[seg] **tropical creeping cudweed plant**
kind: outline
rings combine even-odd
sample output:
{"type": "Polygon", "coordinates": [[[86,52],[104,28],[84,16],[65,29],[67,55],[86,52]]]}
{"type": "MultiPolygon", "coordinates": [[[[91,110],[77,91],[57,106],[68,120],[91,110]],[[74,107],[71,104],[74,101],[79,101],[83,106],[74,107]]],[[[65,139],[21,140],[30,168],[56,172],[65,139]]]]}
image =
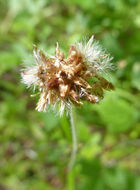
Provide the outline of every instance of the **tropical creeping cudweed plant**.
{"type": "MultiPolygon", "coordinates": [[[[112,57],[105,53],[96,41],[94,41],[93,35],[88,42],[80,42],[70,46],[69,52],[67,57],[65,57],[63,52],[61,52],[57,43],[55,52],[55,56],[47,56],[40,50],[34,47],[33,53],[35,60],[34,65],[27,66],[23,69],[21,74],[22,78],[22,82],[26,84],[28,88],[29,87],[33,86],[34,88],[37,87],[39,91],[36,95],[40,94],[40,98],[37,104],[36,110],[45,112],[50,104],[53,109],[57,109],[59,106],[59,114],[62,116],[65,110],[72,116],[72,104],[77,105],[82,105],[84,99],[94,104],[98,103],[104,96],[104,90],[113,90],[114,86],[103,77],[102,73],[113,68],[111,63],[112,57]],[[95,79],[93,83],[93,78],[95,79]]],[[[75,157],[76,149],[77,149],[75,132],[73,119],[71,116],[72,132],[74,142],[73,151],[71,160],[70,167],[72,167],[75,157]]]]}

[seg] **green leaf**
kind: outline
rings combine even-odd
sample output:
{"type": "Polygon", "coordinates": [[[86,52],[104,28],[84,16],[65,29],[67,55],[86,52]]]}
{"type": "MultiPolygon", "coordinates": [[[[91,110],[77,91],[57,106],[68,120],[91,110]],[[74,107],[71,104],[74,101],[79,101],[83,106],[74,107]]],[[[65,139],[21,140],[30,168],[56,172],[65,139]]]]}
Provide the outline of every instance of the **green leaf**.
{"type": "Polygon", "coordinates": [[[102,102],[96,108],[109,131],[112,132],[116,133],[119,132],[125,132],[132,128],[136,120],[137,113],[134,107],[129,103],[125,100],[121,98],[116,95],[116,92],[110,92],[106,94],[106,96],[102,102]]]}

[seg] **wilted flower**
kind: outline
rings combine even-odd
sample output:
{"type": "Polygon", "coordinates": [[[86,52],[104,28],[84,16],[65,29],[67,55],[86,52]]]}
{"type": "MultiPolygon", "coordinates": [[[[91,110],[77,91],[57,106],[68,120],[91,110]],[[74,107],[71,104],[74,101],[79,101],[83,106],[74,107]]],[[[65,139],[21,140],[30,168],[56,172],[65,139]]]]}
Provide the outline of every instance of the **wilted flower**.
{"type": "Polygon", "coordinates": [[[88,42],[84,43],[80,42],[70,46],[67,58],[65,58],[64,53],[60,51],[58,44],[56,45],[55,56],[46,57],[44,53],[40,50],[34,47],[33,53],[35,60],[34,66],[26,66],[22,71],[22,82],[26,84],[28,87],[33,86],[39,89],[40,98],[37,105],[36,109],[39,111],[46,111],[49,104],[54,108],[60,105],[59,112],[61,116],[66,108],[68,111],[71,107],[72,103],[76,105],[81,105],[83,104],[82,100],[86,100],[94,104],[98,103],[103,97],[103,90],[113,90],[114,88],[112,84],[102,77],[102,70],[104,73],[107,69],[111,69],[112,65],[111,63],[112,58],[108,57],[110,56],[104,52],[97,42],[94,42],[93,35],[88,42]]]}

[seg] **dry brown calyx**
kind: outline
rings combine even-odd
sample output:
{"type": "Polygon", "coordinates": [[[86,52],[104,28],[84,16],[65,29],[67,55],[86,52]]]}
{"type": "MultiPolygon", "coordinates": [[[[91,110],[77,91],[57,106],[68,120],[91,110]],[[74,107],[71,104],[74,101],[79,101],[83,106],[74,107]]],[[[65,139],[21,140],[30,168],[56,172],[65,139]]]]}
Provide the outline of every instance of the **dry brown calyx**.
{"type": "Polygon", "coordinates": [[[83,51],[82,48],[82,44],[75,45],[71,45],[68,54],[67,58],[65,57],[63,52],[61,52],[57,43],[55,52],[55,56],[47,58],[43,52],[34,47],[34,55],[36,62],[34,66],[26,68],[24,70],[22,73],[22,79],[25,84],[29,87],[33,85],[38,87],[40,95],[40,98],[36,109],[39,111],[46,111],[47,107],[49,104],[55,107],[55,105],[60,104],[60,114],[62,114],[65,109],[70,107],[72,103],[76,105],[82,105],[84,99],[94,104],[99,102],[103,98],[104,94],[104,90],[113,90],[114,86],[99,74],[99,67],[103,68],[102,64],[105,59],[109,61],[108,55],[103,55],[101,51],[96,48],[94,50],[92,43],[93,45],[93,36],[86,45],[87,46],[83,46],[83,51]],[[92,77],[96,79],[96,82],[91,82],[92,77]],[[93,54],[89,51],[94,51],[93,54]],[[93,55],[94,54],[96,55],[95,59],[93,55]]]}

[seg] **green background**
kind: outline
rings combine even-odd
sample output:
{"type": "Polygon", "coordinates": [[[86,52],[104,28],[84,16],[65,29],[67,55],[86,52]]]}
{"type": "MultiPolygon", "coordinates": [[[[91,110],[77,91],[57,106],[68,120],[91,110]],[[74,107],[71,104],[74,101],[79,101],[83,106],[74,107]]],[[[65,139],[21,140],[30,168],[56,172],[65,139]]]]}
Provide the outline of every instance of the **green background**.
{"type": "Polygon", "coordinates": [[[0,0],[0,190],[85,190],[140,190],[140,116],[139,112],[140,108],[140,0],[64,0],[60,1],[42,0],[0,0]],[[77,132],[78,142],[78,152],[75,167],[71,173],[67,173],[67,167],[70,157],[72,146],[71,131],[69,123],[69,119],[65,116],[61,118],[52,112],[44,113],[39,113],[34,110],[38,99],[30,97],[31,90],[27,90],[24,84],[21,84],[20,70],[23,62],[30,62],[34,43],[41,49],[50,54],[54,52],[55,44],[57,40],[61,48],[67,53],[70,44],[74,43],[85,37],[90,37],[93,33],[98,41],[114,58],[114,63],[117,69],[107,76],[115,86],[115,91],[107,92],[104,99],[99,105],[95,105],[85,102],[81,108],[76,108],[74,115],[77,132]]]}

